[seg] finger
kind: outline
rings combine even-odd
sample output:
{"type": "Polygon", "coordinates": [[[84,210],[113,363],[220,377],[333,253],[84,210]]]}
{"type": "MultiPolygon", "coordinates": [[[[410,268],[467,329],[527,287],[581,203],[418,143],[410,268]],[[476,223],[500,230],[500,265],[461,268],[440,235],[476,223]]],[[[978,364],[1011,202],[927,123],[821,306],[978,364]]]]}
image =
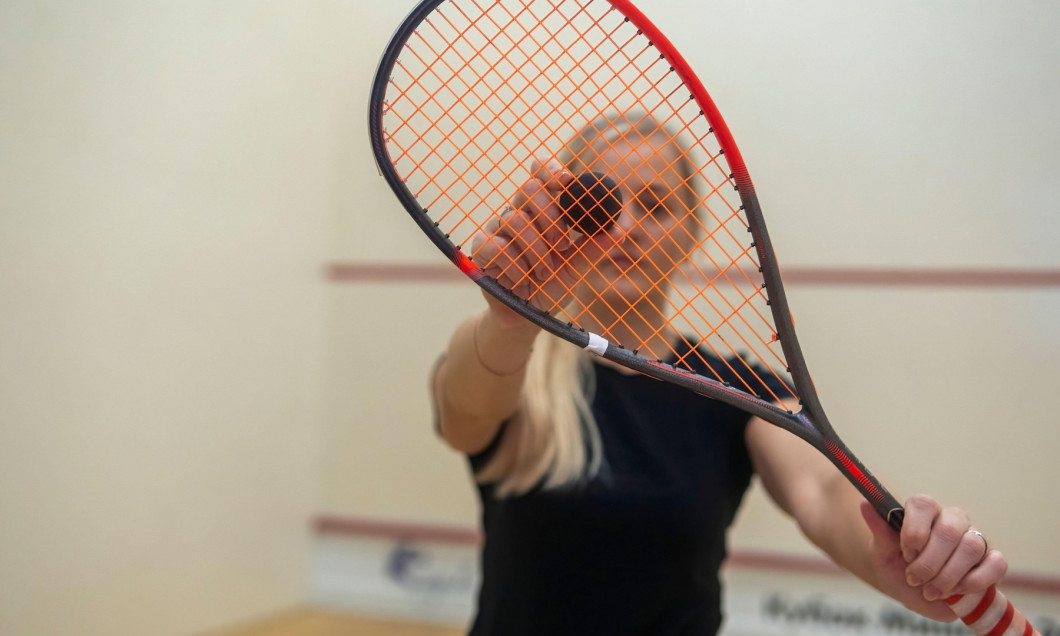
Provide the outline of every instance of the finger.
{"type": "Polygon", "coordinates": [[[488,247],[484,247],[477,255],[479,260],[483,261],[482,268],[487,275],[492,277],[506,287],[512,289],[527,277],[528,266],[519,255],[520,248],[512,244],[509,238],[499,235],[494,235],[488,238],[488,247]]]}
{"type": "MultiPolygon", "coordinates": [[[[532,224],[524,213],[507,206],[504,210],[491,216],[473,238],[471,257],[485,272],[506,287],[518,293],[518,286],[523,283],[539,259],[528,255],[528,245],[518,237],[527,235],[528,229],[532,224]]],[[[522,296],[526,299],[530,292],[526,291],[522,296]]],[[[531,228],[528,233],[534,234],[531,228]]]]}
{"type": "Polygon", "coordinates": [[[573,181],[574,177],[561,162],[554,158],[545,161],[533,160],[531,163],[531,173],[534,179],[538,181],[546,188],[552,191],[560,191],[573,181]]]}
{"type": "MultiPolygon", "coordinates": [[[[562,212],[556,203],[555,194],[550,191],[547,182],[559,178],[568,182],[573,178],[567,172],[563,178],[548,173],[546,169],[541,167],[541,162],[534,160],[532,164],[533,178],[520,186],[511,199],[511,207],[518,209],[526,209],[529,202],[533,204],[535,214],[547,211],[547,216],[538,225],[552,245],[561,244],[566,239],[567,227],[561,222],[562,212]]],[[[560,166],[557,161],[555,168],[560,166]]]]}
{"type": "Polygon", "coordinates": [[[523,207],[530,215],[539,233],[547,243],[545,251],[560,250],[565,249],[569,243],[567,236],[568,228],[562,220],[563,216],[559,206],[553,194],[543,187],[538,182],[534,181],[526,184],[525,189],[528,198],[523,207]]]}
{"type": "Polygon", "coordinates": [[[533,284],[532,264],[529,259],[522,255],[522,248],[512,247],[515,243],[510,243],[508,248],[496,260],[499,266],[498,281],[524,299],[529,298],[533,284]]]}
{"type": "Polygon", "coordinates": [[[953,551],[949,558],[935,577],[924,585],[923,593],[925,598],[930,601],[949,596],[956,585],[979,564],[985,556],[985,545],[983,539],[970,531],[966,531],[953,551]]]}
{"type": "Polygon", "coordinates": [[[940,505],[931,497],[924,495],[917,495],[906,501],[905,508],[905,517],[900,536],[900,543],[903,556],[907,563],[914,561],[926,545],[929,538],[932,526],[941,509],[940,505]]]}
{"type": "Polygon", "coordinates": [[[999,583],[1007,573],[1008,565],[1007,561],[1001,552],[997,550],[990,550],[986,557],[951,590],[950,594],[968,594],[982,592],[991,586],[999,583]]]}
{"type": "Polygon", "coordinates": [[[501,223],[499,216],[494,215],[472,236],[472,246],[470,254],[471,259],[484,270],[490,267],[499,252],[507,245],[508,239],[497,234],[501,223]]]}
{"type": "MultiPolygon", "coordinates": [[[[563,260],[555,254],[536,226],[534,208],[536,207],[532,202],[528,202],[523,210],[515,210],[506,215],[506,221],[501,231],[510,236],[510,257],[521,265],[520,271],[525,273],[526,282],[519,278],[515,283],[529,282],[533,291],[554,276],[556,269],[562,266],[563,260]]],[[[524,293],[523,297],[529,299],[529,293],[524,293]]]]}
{"type": "Polygon", "coordinates": [[[520,297],[528,300],[533,297],[537,288],[532,279],[528,276],[527,276],[513,286],[514,293],[520,297]]]}
{"type": "Polygon", "coordinates": [[[899,551],[899,546],[898,533],[880,516],[869,502],[865,501],[860,501],[860,511],[873,536],[876,545],[881,552],[891,553],[899,551]]]}
{"type": "Polygon", "coordinates": [[[919,586],[932,581],[939,573],[955,551],[970,526],[970,522],[967,516],[962,510],[954,508],[943,508],[935,519],[928,541],[917,557],[906,569],[907,579],[910,585],[919,586]]]}
{"type": "Polygon", "coordinates": [[[516,243],[511,236],[513,227],[517,229],[523,222],[519,219],[511,219],[513,211],[509,209],[504,212],[494,215],[473,238],[471,258],[489,275],[511,289],[525,277],[530,268],[522,257],[523,247],[516,243]]]}
{"type": "Polygon", "coordinates": [[[492,218],[484,224],[481,229],[472,236],[470,257],[474,262],[480,266],[488,260],[489,256],[487,252],[491,250],[489,229],[492,222],[492,218]]]}
{"type": "Polygon", "coordinates": [[[519,225],[519,235],[514,238],[526,247],[526,258],[532,262],[533,271],[538,280],[543,282],[552,276],[563,260],[555,253],[566,246],[566,227],[560,222],[561,214],[552,195],[535,180],[530,180],[520,188],[520,193],[525,200],[518,212],[533,226],[519,225]]]}
{"type": "Polygon", "coordinates": [[[520,187],[513,196],[510,202],[510,206],[517,209],[523,207],[527,199],[526,195],[522,191],[520,187]]]}
{"type": "Polygon", "coordinates": [[[549,313],[554,314],[563,308],[573,293],[578,279],[572,268],[567,267],[559,269],[554,276],[542,286],[537,295],[532,300],[536,306],[549,313]]]}

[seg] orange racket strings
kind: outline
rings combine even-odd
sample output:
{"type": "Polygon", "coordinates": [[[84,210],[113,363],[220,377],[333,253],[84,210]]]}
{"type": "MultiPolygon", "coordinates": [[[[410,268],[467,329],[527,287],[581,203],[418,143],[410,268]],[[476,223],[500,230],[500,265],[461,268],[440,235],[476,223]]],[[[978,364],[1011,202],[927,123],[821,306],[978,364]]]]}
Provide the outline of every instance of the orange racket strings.
{"type": "MultiPolygon", "coordinates": [[[[387,149],[398,173],[441,230],[482,268],[489,266],[474,254],[473,237],[503,211],[521,185],[530,179],[529,162],[576,152],[570,168],[609,157],[609,176],[617,180],[639,243],[622,242],[612,251],[629,262],[624,284],[637,286],[644,300],[615,307],[608,299],[619,283],[608,254],[587,258],[588,237],[577,241],[566,262],[583,265],[556,297],[524,272],[542,257],[526,251],[503,272],[540,305],[554,305],[555,318],[581,328],[592,325],[603,337],[645,356],[688,368],[711,364],[699,351],[704,349],[723,361],[724,368],[710,369],[715,379],[741,377],[743,390],[753,394],[769,375],[792,386],[772,319],[754,245],[725,159],[702,112],[677,74],[644,35],[604,0],[454,1],[442,3],[408,40],[393,71],[384,109],[387,149]],[[666,150],[646,157],[632,130],[644,125],[659,126],[651,135],[666,150]],[[610,123],[578,151],[572,144],[583,128],[606,117],[626,131],[616,133],[610,123]],[[666,351],[657,351],[658,336],[673,332],[680,336],[666,351]],[[624,341],[613,334],[642,334],[637,342],[624,341]]],[[[762,398],[778,400],[796,396],[770,393],[762,398]]]]}

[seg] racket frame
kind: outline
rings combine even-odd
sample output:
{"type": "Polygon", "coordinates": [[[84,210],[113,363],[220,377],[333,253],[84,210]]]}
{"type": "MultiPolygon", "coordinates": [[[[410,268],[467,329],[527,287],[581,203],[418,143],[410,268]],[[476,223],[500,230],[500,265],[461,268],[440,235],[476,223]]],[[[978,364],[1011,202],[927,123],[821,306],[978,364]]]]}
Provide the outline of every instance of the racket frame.
{"type": "Polygon", "coordinates": [[[549,333],[625,367],[731,405],[795,434],[827,457],[895,530],[901,530],[904,514],[901,504],[848,448],[830,424],[819,399],[796,334],[780,272],[758,198],[745,163],[731,133],[709,93],[670,40],[629,0],[605,0],[646,36],[679,75],[703,112],[725,157],[751,233],[776,331],[801,407],[797,412],[719,381],[677,367],[666,362],[650,360],[569,323],[562,322],[508,290],[478,266],[434,222],[393,166],[387,146],[383,117],[387,114],[386,93],[399,55],[418,26],[440,5],[450,0],[424,0],[415,7],[396,30],[383,53],[371,89],[369,107],[369,135],[378,170],[411,217],[444,255],[487,293],[549,333]]]}

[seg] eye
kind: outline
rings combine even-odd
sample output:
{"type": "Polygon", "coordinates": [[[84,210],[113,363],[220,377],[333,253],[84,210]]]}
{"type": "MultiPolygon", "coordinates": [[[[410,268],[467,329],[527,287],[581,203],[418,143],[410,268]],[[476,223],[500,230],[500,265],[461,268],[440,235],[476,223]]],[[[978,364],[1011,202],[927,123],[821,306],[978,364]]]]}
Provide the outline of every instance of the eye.
{"type": "Polygon", "coordinates": [[[635,198],[638,204],[646,211],[650,213],[659,205],[659,200],[650,190],[644,189],[635,195],[635,198]]]}
{"type": "Polygon", "coordinates": [[[641,207],[650,215],[667,215],[671,213],[668,205],[658,196],[656,192],[646,187],[642,192],[637,195],[637,200],[641,207]]]}

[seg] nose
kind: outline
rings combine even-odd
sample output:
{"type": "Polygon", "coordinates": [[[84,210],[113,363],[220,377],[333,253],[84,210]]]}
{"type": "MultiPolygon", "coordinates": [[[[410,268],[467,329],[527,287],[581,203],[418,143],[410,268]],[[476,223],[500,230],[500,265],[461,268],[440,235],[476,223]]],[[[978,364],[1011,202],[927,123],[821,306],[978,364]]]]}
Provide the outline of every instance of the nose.
{"type": "Polygon", "coordinates": [[[621,231],[623,235],[628,235],[639,226],[636,216],[638,216],[633,209],[635,204],[628,198],[623,204],[621,212],[615,221],[616,227],[621,231]]]}

